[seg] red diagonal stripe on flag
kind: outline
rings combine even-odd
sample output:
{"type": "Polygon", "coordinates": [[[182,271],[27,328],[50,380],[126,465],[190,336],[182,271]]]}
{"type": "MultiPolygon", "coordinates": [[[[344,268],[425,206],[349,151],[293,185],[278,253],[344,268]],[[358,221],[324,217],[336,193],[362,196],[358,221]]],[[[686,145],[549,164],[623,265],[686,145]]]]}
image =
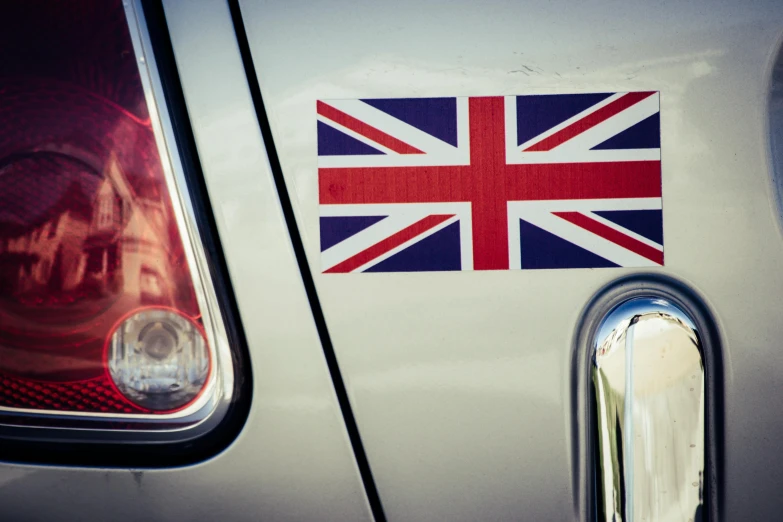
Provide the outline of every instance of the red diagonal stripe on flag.
{"type": "Polygon", "coordinates": [[[356,269],[399,246],[434,227],[453,217],[454,213],[450,215],[430,215],[420,220],[366,249],[325,271],[324,273],[345,273],[350,272],[356,269]]]}
{"type": "Polygon", "coordinates": [[[625,95],[566,127],[539,142],[538,142],[523,151],[530,152],[548,151],[569,140],[604,121],[654,94],[656,92],[632,92],[625,95]]]}
{"type": "Polygon", "coordinates": [[[578,212],[554,212],[553,214],[573,224],[631,251],[660,265],[663,265],[664,259],[663,252],[622,233],[604,224],[594,220],[578,212]]]}
{"type": "Polygon", "coordinates": [[[317,113],[322,116],[331,120],[341,125],[346,128],[364,136],[389,149],[400,154],[422,154],[422,151],[387,134],[343,112],[318,100],[317,105],[317,113]]]}

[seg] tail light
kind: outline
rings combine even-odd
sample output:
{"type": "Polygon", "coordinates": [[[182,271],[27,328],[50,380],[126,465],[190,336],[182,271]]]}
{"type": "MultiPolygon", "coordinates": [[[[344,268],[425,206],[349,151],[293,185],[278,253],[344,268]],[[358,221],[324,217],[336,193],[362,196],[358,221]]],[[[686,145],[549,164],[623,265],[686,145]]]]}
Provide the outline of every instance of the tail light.
{"type": "Polygon", "coordinates": [[[9,430],[16,426],[76,427],[152,433],[203,427],[205,419],[219,417],[232,397],[233,370],[220,314],[184,183],[178,181],[175,141],[165,131],[165,108],[144,29],[133,6],[118,0],[81,0],[70,2],[37,0],[0,5],[0,46],[19,50],[4,56],[0,72],[0,425],[9,430]]]}

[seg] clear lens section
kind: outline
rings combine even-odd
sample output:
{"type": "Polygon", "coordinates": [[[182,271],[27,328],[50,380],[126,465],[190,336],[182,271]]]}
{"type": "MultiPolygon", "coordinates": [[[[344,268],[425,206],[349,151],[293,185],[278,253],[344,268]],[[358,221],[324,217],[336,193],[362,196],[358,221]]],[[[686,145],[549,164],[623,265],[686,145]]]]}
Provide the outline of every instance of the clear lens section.
{"type": "Polygon", "coordinates": [[[163,309],[148,309],[135,314],[120,323],[110,339],[107,352],[109,370],[112,380],[120,392],[129,400],[145,408],[156,411],[177,409],[193,401],[205,386],[210,369],[209,351],[201,329],[187,318],[171,310],[163,309]]]}

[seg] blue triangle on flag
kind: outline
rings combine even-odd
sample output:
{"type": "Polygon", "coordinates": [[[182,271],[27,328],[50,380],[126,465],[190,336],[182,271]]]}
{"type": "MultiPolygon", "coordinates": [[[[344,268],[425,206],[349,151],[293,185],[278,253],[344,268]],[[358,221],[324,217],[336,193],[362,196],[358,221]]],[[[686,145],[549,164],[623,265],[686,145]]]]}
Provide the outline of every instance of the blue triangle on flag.
{"type": "Polygon", "coordinates": [[[521,265],[523,269],[552,269],[618,267],[619,265],[593,253],[523,220],[520,220],[521,265]]]}
{"type": "Polygon", "coordinates": [[[651,149],[660,148],[660,113],[656,113],[603,142],[593,147],[591,150],[624,149],[651,149]]]}
{"type": "Polygon", "coordinates": [[[461,251],[459,227],[459,221],[450,225],[369,268],[364,272],[403,272],[436,271],[453,271],[461,269],[461,251]]]}
{"type": "Polygon", "coordinates": [[[323,156],[346,155],[354,155],[385,154],[385,153],[358,140],[324,123],[319,121],[317,125],[318,143],[318,155],[323,156]]]}
{"type": "Polygon", "coordinates": [[[388,216],[341,216],[339,217],[320,217],[320,226],[321,252],[340,242],[358,233],[388,216]]]}
{"type": "Polygon", "coordinates": [[[517,111],[517,144],[520,145],[589,108],[612,95],[611,93],[595,94],[549,95],[528,95],[516,97],[517,111]]]}
{"type": "Polygon", "coordinates": [[[457,143],[457,129],[456,98],[412,98],[390,99],[367,99],[361,100],[373,107],[405,122],[456,147],[457,143]]]}
{"type": "Polygon", "coordinates": [[[663,233],[662,210],[654,210],[630,210],[608,211],[592,211],[597,215],[655,242],[662,245],[663,243],[663,233]]]}

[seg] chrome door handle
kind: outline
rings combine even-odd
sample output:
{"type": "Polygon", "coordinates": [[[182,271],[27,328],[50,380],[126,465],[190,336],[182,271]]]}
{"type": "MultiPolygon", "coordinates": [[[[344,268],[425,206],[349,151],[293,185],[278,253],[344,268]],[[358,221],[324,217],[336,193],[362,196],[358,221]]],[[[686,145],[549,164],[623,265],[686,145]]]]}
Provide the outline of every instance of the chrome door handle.
{"type": "Polygon", "coordinates": [[[595,400],[596,480],[598,520],[609,522],[698,522],[704,517],[702,497],[705,462],[705,380],[703,351],[695,324],[686,313],[673,303],[659,297],[636,297],[623,302],[606,315],[594,338],[591,372],[595,400]]]}

